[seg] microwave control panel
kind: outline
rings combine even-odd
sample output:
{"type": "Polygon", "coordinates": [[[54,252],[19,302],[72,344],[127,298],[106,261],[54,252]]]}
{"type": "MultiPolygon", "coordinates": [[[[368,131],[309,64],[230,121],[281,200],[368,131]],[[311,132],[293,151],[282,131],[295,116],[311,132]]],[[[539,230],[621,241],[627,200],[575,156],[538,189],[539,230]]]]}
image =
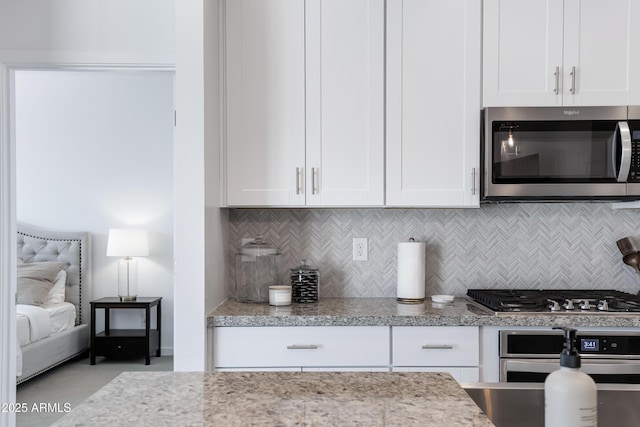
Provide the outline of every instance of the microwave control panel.
{"type": "Polygon", "coordinates": [[[628,182],[640,182],[640,130],[632,130],[631,147],[631,162],[628,179],[628,182]]]}

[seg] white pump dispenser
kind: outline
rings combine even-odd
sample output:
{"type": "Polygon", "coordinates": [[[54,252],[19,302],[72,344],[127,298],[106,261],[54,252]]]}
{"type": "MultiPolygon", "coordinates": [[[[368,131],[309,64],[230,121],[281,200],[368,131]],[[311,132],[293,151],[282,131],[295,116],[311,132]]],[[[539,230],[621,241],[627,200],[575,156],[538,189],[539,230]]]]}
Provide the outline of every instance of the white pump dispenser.
{"type": "Polygon", "coordinates": [[[560,357],[560,369],[549,374],[545,381],[545,427],[597,427],[597,389],[593,379],[579,369],[581,365],[580,357],[576,350],[576,330],[564,327],[554,327],[553,329],[564,329],[565,340],[564,347],[560,357]]]}

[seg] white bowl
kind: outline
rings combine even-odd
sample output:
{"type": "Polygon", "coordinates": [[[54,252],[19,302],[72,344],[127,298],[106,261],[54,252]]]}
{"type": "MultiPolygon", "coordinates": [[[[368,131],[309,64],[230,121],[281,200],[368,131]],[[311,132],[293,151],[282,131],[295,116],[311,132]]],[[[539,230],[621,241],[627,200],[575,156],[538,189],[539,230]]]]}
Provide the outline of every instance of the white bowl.
{"type": "Polygon", "coordinates": [[[449,303],[453,302],[454,298],[454,296],[450,295],[435,295],[431,296],[431,298],[434,303],[443,304],[449,303]]]}

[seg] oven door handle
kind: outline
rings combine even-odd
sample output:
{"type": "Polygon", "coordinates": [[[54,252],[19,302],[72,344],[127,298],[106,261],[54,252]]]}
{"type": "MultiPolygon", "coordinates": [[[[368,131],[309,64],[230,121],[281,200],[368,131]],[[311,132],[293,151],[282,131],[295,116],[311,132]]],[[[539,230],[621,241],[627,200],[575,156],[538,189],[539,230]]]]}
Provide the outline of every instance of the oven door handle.
{"type": "MultiPolygon", "coordinates": [[[[640,360],[618,360],[604,359],[602,360],[596,360],[582,361],[581,370],[588,374],[606,374],[615,375],[640,374],[640,360]]],[[[560,368],[559,363],[559,359],[531,359],[509,360],[503,359],[503,365],[502,369],[506,372],[550,373],[560,368]]]]}

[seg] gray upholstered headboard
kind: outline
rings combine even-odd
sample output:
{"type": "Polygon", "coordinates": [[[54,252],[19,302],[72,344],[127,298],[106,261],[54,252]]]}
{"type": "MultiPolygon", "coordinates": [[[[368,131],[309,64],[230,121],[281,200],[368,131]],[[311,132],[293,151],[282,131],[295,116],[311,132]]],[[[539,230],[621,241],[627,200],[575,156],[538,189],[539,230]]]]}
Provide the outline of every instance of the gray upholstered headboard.
{"type": "Polygon", "coordinates": [[[24,224],[18,222],[17,229],[17,258],[25,263],[34,262],[49,262],[54,261],[66,263],[67,279],[66,300],[76,306],[76,324],[88,324],[90,320],[90,309],[91,291],[90,280],[91,276],[90,267],[90,236],[88,232],[67,232],[53,231],[24,224]]]}

